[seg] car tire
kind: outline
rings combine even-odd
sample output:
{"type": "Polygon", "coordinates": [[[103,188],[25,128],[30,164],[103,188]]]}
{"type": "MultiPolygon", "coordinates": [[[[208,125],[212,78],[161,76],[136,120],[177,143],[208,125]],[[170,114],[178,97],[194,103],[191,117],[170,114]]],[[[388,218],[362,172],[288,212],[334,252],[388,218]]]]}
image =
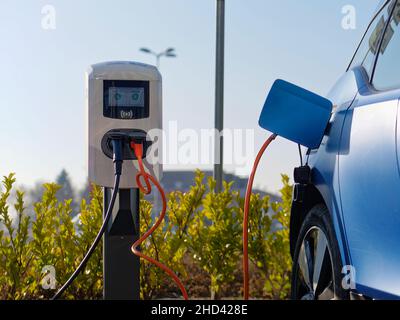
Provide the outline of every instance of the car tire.
{"type": "Polygon", "coordinates": [[[349,299],[349,292],[342,287],[342,264],[338,244],[332,224],[329,212],[325,205],[320,204],[315,206],[308,212],[300,230],[295,249],[293,260],[291,297],[295,300],[345,300],[349,299]]]}

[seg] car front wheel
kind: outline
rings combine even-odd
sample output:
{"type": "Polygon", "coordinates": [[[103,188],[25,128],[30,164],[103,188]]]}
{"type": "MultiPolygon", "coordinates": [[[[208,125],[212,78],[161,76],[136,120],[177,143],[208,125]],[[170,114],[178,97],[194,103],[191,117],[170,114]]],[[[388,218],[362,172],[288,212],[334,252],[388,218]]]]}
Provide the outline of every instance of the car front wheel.
{"type": "Polygon", "coordinates": [[[297,300],[327,300],[348,299],[349,296],[347,291],[343,289],[341,284],[342,276],[341,272],[342,266],[339,249],[330,217],[328,209],[323,205],[317,205],[310,210],[305,219],[301,228],[298,239],[293,260],[292,279],[292,287],[291,298],[297,300]]]}

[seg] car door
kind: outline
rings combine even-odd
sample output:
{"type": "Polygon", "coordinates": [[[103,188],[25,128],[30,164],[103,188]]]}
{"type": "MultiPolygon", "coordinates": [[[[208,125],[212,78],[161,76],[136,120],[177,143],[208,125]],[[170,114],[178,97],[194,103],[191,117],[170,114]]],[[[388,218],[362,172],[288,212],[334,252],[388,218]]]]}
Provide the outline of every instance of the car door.
{"type": "MultiPolygon", "coordinates": [[[[343,219],[351,262],[354,268],[357,290],[372,297],[386,298],[400,295],[400,202],[399,141],[400,137],[398,133],[400,84],[400,53],[399,4],[393,2],[387,8],[387,12],[383,15],[388,17],[394,12],[390,19],[384,18],[385,36],[380,36],[379,47],[369,47],[376,60],[370,72],[365,71],[365,77],[361,78],[360,90],[352,106],[347,110],[342,133],[339,155],[339,186],[343,219]]],[[[370,45],[375,41],[366,38],[370,45]]]]}

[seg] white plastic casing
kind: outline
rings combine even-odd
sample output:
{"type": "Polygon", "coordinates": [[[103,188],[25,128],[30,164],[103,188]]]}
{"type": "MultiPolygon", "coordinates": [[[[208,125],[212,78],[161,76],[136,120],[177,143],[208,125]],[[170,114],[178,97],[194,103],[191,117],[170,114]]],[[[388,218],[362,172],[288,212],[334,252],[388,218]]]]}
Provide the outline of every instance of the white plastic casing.
{"type": "MultiPolygon", "coordinates": [[[[113,129],[137,129],[145,131],[147,133],[153,129],[162,129],[162,81],[161,76],[156,67],[140,63],[124,61],[115,61],[96,64],[91,66],[86,73],[86,107],[88,128],[87,132],[88,152],[88,165],[89,181],[104,187],[113,187],[114,181],[114,168],[113,161],[103,153],[101,142],[105,134],[113,129]],[[103,84],[104,80],[116,80],[149,81],[149,117],[141,119],[114,119],[103,116],[103,84]]],[[[120,182],[120,188],[137,188],[136,179],[137,167],[137,161],[124,161],[122,174],[120,182]]],[[[149,172],[159,180],[162,176],[162,166],[161,161],[156,161],[155,165],[149,163],[154,163],[152,156],[156,143],[150,148],[144,163],[149,172]]],[[[162,160],[161,149],[161,142],[157,141],[157,157],[162,160]]]]}

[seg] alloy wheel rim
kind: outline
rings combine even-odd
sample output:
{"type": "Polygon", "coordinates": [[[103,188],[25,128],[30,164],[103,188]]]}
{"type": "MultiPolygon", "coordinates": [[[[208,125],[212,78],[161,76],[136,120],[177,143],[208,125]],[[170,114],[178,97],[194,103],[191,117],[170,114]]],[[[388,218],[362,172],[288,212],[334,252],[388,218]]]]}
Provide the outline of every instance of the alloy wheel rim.
{"type": "Polygon", "coordinates": [[[332,259],[331,251],[328,244],[327,238],[323,230],[318,227],[312,227],[307,232],[302,241],[298,258],[296,297],[302,300],[335,300],[336,298],[334,273],[332,259]]]}

